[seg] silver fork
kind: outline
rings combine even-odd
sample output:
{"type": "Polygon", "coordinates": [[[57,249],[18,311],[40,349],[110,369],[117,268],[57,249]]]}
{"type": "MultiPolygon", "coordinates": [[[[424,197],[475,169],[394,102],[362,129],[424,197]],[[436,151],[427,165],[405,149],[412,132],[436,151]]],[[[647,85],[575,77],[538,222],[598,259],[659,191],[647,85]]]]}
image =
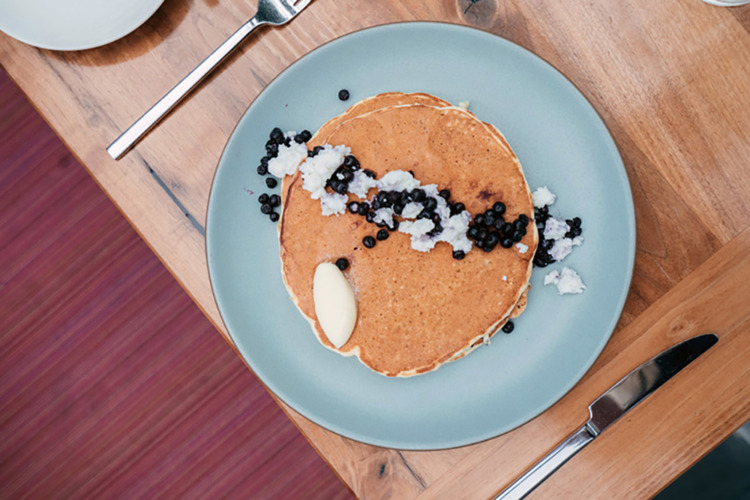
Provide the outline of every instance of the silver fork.
{"type": "Polygon", "coordinates": [[[312,0],[259,0],[256,15],[243,25],[134,123],[113,142],[107,148],[108,154],[117,161],[130,149],[207,76],[237,47],[258,27],[266,24],[275,25],[281,25],[291,20],[309,4],[312,0]]]}

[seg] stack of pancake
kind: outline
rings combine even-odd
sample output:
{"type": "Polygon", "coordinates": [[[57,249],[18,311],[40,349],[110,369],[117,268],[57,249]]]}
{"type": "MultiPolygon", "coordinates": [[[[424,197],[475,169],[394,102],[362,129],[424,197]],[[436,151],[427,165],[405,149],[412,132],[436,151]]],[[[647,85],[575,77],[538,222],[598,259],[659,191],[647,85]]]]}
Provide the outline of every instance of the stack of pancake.
{"type": "MultiPolygon", "coordinates": [[[[374,236],[378,228],[357,214],[322,216],[319,201],[311,199],[298,172],[284,179],[282,187],[283,208],[279,230],[283,279],[292,298],[323,345],[345,356],[355,355],[371,369],[386,376],[409,376],[429,372],[474,350],[524,309],[538,236],[532,221],[521,245],[485,252],[475,247],[463,260],[453,259],[451,245],[439,242],[428,254],[411,249],[409,234],[394,232],[370,250],[362,244],[363,236],[374,236]],[[350,264],[345,273],[357,297],[358,317],[351,338],[338,350],[326,337],[314,314],[313,275],[320,262],[334,262],[343,256],[350,264]]],[[[521,213],[533,218],[532,198],[519,161],[500,132],[469,112],[428,94],[388,93],[365,99],[324,124],[308,144],[309,150],[318,145],[347,145],[363,169],[371,169],[379,178],[391,170],[410,170],[423,185],[434,184],[451,192],[451,201],[464,203],[467,210],[474,216],[491,208],[499,200],[507,205],[506,220],[513,220],[521,213]]],[[[363,201],[351,195],[352,201],[363,201]]]]}

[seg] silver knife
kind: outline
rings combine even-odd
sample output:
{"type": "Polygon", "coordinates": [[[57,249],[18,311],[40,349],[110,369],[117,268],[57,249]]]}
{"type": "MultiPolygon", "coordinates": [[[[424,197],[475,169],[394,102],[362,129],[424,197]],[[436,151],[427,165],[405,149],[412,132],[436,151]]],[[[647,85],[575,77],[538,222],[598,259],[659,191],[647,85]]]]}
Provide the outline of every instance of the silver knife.
{"type": "Polygon", "coordinates": [[[522,499],[579,451],[593,440],[608,427],[717,342],[719,338],[714,334],[704,334],[682,342],[670,348],[636,368],[588,406],[590,416],[585,425],[546,456],[520,478],[497,496],[494,500],[509,500],[522,499]]]}

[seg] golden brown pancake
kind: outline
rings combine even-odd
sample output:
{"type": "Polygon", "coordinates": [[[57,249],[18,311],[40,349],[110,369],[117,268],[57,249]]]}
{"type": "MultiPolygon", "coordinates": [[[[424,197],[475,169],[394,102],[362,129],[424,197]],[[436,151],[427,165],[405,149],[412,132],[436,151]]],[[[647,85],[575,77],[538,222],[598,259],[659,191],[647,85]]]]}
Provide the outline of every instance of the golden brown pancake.
{"type": "MultiPolygon", "coordinates": [[[[538,237],[532,223],[522,243],[529,247],[524,254],[515,247],[486,253],[475,248],[461,261],[452,258],[452,246],[441,242],[427,254],[411,249],[409,236],[395,231],[372,249],[363,247],[362,237],[375,234],[378,228],[357,215],[322,216],[319,201],[310,198],[298,175],[292,179],[285,196],[280,229],[282,272],[291,296],[324,345],[344,355],[356,355],[370,368],[387,376],[407,376],[432,371],[448,361],[459,358],[493,334],[513,314],[523,307],[538,237]],[[318,263],[332,262],[343,256],[351,263],[345,273],[354,287],[358,305],[358,318],[350,340],[338,350],[328,341],[315,317],[311,282],[318,263]]],[[[412,170],[423,185],[434,183],[451,191],[453,201],[462,201],[473,215],[485,211],[497,200],[507,204],[506,220],[514,220],[521,212],[533,218],[532,199],[519,162],[500,135],[467,112],[457,108],[398,103],[337,119],[336,127],[324,125],[308,147],[324,143],[348,145],[363,167],[373,170],[379,178],[392,169],[412,170]],[[326,137],[322,137],[325,128],[332,129],[326,137]]]]}

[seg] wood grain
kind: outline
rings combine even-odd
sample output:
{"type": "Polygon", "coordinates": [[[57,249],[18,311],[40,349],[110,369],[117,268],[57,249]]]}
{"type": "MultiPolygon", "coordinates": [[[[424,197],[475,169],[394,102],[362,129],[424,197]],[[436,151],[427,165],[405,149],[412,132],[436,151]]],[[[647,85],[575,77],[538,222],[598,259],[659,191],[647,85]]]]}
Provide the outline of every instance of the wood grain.
{"type": "Polygon", "coordinates": [[[646,431],[644,417],[635,416],[617,427],[554,477],[570,490],[581,487],[592,497],[618,484],[653,495],[750,416],[748,406],[737,403],[738,394],[747,400],[747,378],[736,360],[748,331],[740,328],[747,314],[735,297],[720,303],[698,291],[696,279],[723,296],[747,294],[730,271],[714,276],[711,268],[726,265],[748,273],[741,258],[722,260],[747,250],[747,229],[750,224],[750,172],[745,165],[750,153],[749,7],[722,9],[694,0],[617,0],[557,2],[553,0],[396,1],[336,3],[317,0],[291,24],[256,36],[121,162],[113,162],[104,147],[253,12],[250,2],[167,1],[156,16],[129,37],[101,49],[62,54],[34,49],[0,36],[0,60],[128,219],[224,335],[207,279],[203,235],[206,204],[212,176],[222,148],[235,123],[258,92],[292,61],[330,39],[369,26],[395,21],[435,20],[472,25],[507,38],[535,52],[562,71],[595,106],[612,132],[625,162],[634,193],[638,227],[636,268],[630,295],[616,333],[597,364],[574,390],[547,412],[517,430],[490,441],[464,448],[437,452],[401,452],[376,448],[347,440],[322,429],[282,406],[318,451],[350,487],[362,498],[473,497],[490,495],[582,422],[589,400],[646,357],[702,328],[726,328],[710,359],[667,387],[649,408],[665,409],[665,398],[680,403],[648,431],[655,442],[673,440],[663,450],[637,446],[617,454],[618,468],[591,479],[578,461],[603,471],[614,450],[646,431]],[[720,421],[704,420],[700,436],[687,423],[693,414],[727,417],[720,421]],[[690,374],[699,372],[723,389],[712,392],[690,374]],[[685,322],[663,323],[673,310],[684,312],[685,322]],[[695,385],[705,399],[679,396],[695,385]],[[714,324],[706,321],[718,307],[723,317],[714,324]],[[733,378],[746,381],[730,390],[723,385],[733,378]],[[660,452],[670,464],[655,470],[660,452]],[[683,429],[685,446],[673,441],[680,433],[671,429],[683,429]],[[733,371],[709,376],[725,364],[733,371]],[[687,300],[692,292],[702,299],[687,300]]]}

